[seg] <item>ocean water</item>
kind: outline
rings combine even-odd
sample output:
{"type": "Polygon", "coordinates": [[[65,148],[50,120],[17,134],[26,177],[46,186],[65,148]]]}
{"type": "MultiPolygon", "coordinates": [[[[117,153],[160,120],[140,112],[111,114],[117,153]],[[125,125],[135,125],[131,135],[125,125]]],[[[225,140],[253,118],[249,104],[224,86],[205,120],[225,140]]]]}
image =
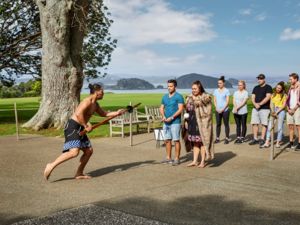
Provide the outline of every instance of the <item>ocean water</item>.
{"type": "MultiPolygon", "coordinates": [[[[110,92],[118,94],[133,93],[167,93],[167,89],[165,88],[166,89],[161,89],[143,90],[115,90],[105,89],[105,92],[110,92]]],[[[256,83],[247,83],[247,90],[251,95],[253,88],[258,84],[256,83]]],[[[177,89],[177,93],[178,92],[182,94],[187,94],[191,93],[191,89],[177,89]]],[[[81,92],[82,93],[86,94],[89,93],[89,89],[84,85],[84,87],[81,92]]],[[[210,88],[206,89],[204,86],[206,92],[211,94],[214,92],[215,88],[210,88]]],[[[234,87],[229,89],[229,90],[232,95],[237,89],[237,86],[232,86],[234,87]]],[[[272,83],[269,83],[272,87],[276,87],[274,86],[278,83],[276,82],[272,83]]],[[[159,84],[155,84],[156,87],[159,84]]]]}

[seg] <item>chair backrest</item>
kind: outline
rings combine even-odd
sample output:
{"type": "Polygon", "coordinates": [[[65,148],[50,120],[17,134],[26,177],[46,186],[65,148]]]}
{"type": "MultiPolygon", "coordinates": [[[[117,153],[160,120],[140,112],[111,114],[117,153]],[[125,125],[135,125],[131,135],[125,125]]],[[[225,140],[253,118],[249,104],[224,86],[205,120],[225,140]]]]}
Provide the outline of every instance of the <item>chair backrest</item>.
{"type": "Polygon", "coordinates": [[[152,120],[161,120],[162,118],[162,117],[160,113],[160,107],[156,106],[145,106],[145,111],[147,116],[148,114],[152,120]]]}

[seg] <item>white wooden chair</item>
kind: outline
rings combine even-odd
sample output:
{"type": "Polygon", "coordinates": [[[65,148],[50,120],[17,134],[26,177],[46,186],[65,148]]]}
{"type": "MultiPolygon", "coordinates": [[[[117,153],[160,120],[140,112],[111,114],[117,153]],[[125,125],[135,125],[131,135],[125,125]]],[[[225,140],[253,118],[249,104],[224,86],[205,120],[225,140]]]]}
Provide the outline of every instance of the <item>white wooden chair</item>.
{"type": "MultiPolygon", "coordinates": [[[[126,112],[126,113],[111,120],[110,121],[110,137],[111,137],[115,134],[121,134],[121,135],[124,139],[124,127],[130,125],[130,113],[126,112]]],[[[149,117],[145,114],[138,112],[138,110],[137,109],[133,109],[132,116],[132,125],[136,125],[137,127],[137,132],[139,132],[139,125],[142,124],[147,124],[147,129],[148,133],[150,132],[150,128],[149,117]]]]}
{"type": "Polygon", "coordinates": [[[154,129],[155,127],[154,125],[157,123],[161,123],[162,121],[162,117],[160,113],[160,107],[158,106],[145,106],[145,113],[147,117],[148,115],[149,119],[149,130],[150,128],[154,129]]]}

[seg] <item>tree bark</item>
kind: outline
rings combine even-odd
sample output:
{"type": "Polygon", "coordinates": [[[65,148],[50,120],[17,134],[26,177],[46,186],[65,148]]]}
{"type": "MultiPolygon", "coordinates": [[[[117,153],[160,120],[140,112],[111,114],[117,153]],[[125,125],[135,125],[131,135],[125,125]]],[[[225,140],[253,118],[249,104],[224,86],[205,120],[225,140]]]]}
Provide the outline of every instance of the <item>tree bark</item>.
{"type": "Polygon", "coordinates": [[[42,96],[40,106],[38,111],[30,121],[22,126],[36,130],[45,129],[50,127],[61,128],[65,125],[66,121],[71,117],[80,100],[80,93],[83,83],[83,63],[81,55],[85,32],[86,16],[88,8],[88,0],[36,0],[40,13],[40,19],[42,35],[42,96]]]}

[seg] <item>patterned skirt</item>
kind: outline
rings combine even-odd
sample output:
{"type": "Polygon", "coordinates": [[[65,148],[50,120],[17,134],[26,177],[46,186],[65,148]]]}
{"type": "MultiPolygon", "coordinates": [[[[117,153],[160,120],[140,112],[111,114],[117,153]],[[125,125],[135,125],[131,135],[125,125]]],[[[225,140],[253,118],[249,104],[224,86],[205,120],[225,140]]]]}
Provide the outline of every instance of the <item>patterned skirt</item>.
{"type": "Polygon", "coordinates": [[[80,149],[89,148],[91,147],[91,143],[86,134],[82,136],[79,134],[83,129],[84,131],[84,127],[71,118],[67,123],[64,130],[65,141],[63,149],[63,152],[66,152],[73,148],[78,148],[80,149]]]}

